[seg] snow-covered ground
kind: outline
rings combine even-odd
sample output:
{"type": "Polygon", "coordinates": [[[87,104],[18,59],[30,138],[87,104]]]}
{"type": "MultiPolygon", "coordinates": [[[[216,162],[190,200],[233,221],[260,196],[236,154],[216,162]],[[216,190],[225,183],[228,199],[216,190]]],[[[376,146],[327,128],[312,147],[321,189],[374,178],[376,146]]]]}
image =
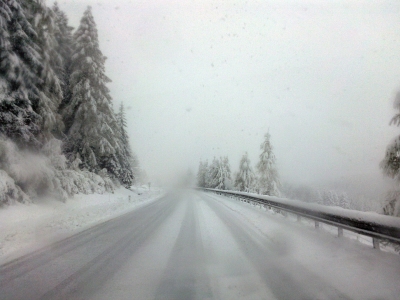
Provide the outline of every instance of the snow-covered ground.
{"type": "Polygon", "coordinates": [[[85,195],[81,194],[69,199],[64,203],[53,199],[47,198],[40,199],[31,204],[17,204],[5,207],[0,209],[0,264],[29,252],[33,251],[58,240],[60,240],[96,224],[100,223],[130,211],[154,200],[160,197],[163,193],[161,189],[153,187],[150,191],[144,187],[134,187],[130,190],[120,187],[112,194],[95,194],[85,195]]]}
{"type": "Polygon", "coordinates": [[[111,299],[290,299],[296,300],[323,299],[373,299],[398,300],[400,292],[400,261],[398,255],[374,249],[369,245],[345,237],[339,238],[324,226],[320,231],[304,220],[297,222],[296,218],[283,216],[227,197],[196,191],[179,190],[171,192],[122,216],[92,227],[78,234],[1,266],[0,295],[5,299],[39,299],[43,300],[66,299],[106,300],[111,299]]]}
{"type": "MultiPolygon", "coordinates": [[[[218,196],[214,194],[207,194],[221,205],[226,207],[252,228],[257,228],[258,232],[272,241],[277,252],[281,254],[283,261],[294,261],[322,280],[331,284],[334,289],[341,290],[352,299],[398,299],[400,271],[400,258],[390,247],[383,247],[384,252],[372,248],[372,242],[370,238],[346,231],[343,238],[337,238],[337,228],[323,224],[318,231],[314,227],[314,222],[303,219],[299,223],[295,217],[286,217],[271,210],[267,210],[256,205],[238,201],[224,196],[218,196]]],[[[304,279],[309,280],[304,274],[297,274],[298,280],[304,279]]],[[[332,299],[321,295],[322,299],[332,299]]]]}

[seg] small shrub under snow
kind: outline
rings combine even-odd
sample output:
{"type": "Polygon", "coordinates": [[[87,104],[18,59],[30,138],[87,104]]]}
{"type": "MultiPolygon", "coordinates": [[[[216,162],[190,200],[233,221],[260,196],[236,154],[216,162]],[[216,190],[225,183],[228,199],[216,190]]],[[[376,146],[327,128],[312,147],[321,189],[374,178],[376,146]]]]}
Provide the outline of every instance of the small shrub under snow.
{"type": "Polygon", "coordinates": [[[51,140],[44,145],[40,154],[25,150],[21,150],[12,141],[0,136],[0,205],[11,204],[17,201],[22,202],[30,201],[30,198],[35,198],[44,194],[53,196],[59,200],[66,201],[67,198],[79,193],[85,194],[110,192],[114,192],[114,184],[107,175],[107,172],[102,171],[97,174],[88,171],[84,171],[77,169],[68,169],[65,157],[61,151],[61,141],[54,139],[51,140]]]}

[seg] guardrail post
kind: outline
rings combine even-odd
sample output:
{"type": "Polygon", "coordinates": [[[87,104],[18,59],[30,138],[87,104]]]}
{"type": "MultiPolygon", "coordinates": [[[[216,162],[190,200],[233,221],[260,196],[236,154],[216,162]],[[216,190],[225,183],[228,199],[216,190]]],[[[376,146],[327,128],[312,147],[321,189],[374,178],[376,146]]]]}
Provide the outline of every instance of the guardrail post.
{"type": "Polygon", "coordinates": [[[301,216],[299,215],[297,215],[297,222],[301,222],[301,216]]]}
{"type": "Polygon", "coordinates": [[[320,228],[320,225],[318,221],[315,221],[315,228],[318,229],[320,228]]]}
{"type": "Polygon", "coordinates": [[[343,235],[343,228],[339,227],[338,228],[338,237],[342,237],[343,235]]]}
{"type": "Polygon", "coordinates": [[[379,251],[380,247],[380,240],[377,238],[373,238],[373,247],[374,249],[378,249],[379,251]]]}

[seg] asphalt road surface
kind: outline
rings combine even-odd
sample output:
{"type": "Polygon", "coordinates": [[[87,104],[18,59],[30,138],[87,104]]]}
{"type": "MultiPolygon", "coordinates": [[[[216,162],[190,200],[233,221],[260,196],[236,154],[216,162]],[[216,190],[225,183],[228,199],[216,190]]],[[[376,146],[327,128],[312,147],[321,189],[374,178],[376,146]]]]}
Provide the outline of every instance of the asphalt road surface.
{"type": "Polygon", "coordinates": [[[0,267],[0,299],[13,299],[97,299],[254,299],[350,299],[350,297],[313,273],[296,261],[284,257],[285,248],[279,247],[269,238],[240,218],[238,213],[204,193],[193,191],[180,191],[168,194],[164,197],[132,212],[98,225],[62,241],[11,262],[0,267]]]}

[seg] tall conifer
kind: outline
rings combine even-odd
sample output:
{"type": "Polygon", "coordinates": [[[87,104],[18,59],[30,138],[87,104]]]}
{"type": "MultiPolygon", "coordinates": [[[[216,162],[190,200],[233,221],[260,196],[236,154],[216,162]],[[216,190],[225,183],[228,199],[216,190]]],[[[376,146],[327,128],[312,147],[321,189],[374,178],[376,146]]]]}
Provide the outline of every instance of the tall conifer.
{"type": "Polygon", "coordinates": [[[55,135],[59,136],[63,129],[63,123],[61,117],[58,112],[58,109],[63,97],[61,82],[56,71],[61,67],[62,61],[61,57],[58,52],[57,41],[55,37],[56,28],[55,13],[49,8],[45,4],[44,0],[30,0],[28,1],[23,1],[26,15],[36,33],[33,39],[39,49],[40,57],[40,66],[34,70],[36,75],[36,82],[37,92],[32,94],[31,97],[33,108],[42,118],[40,125],[43,138],[43,142],[47,141],[55,135]]]}
{"type": "Polygon", "coordinates": [[[118,136],[118,127],[112,105],[112,99],[106,86],[110,80],[105,73],[105,57],[100,50],[96,25],[89,6],[84,13],[79,26],[74,35],[74,44],[71,62],[71,74],[70,78],[71,98],[63,110],[63,114],[67,129],[67,139],[65,143],[65,151],[70,161],[74,161],[79,153],[82,162],[81,167],[94,171],[106,168],[109,174],[116,178],[120,177],[121,167],[116,153],[120,148],[120,142],[118,136]]]}
{"type": "Polygon", "coordinates": [[[236,175],[235,182],[235,186],[239,191],[252,192],[254,191],[255,181],[256,180],[255,175],[251,167],[250,160],[249,160],[247,152],[242,156],[240,163],[238,172],[236,175]]]}
{"type": "Polygon", "coordinates": [[[124,107],[122,102],[119,111],[117,114],[117,120],[119,135],[121,143],[121,148],[117,152],[117,157],[119,160],[121,167],[121,171],[119,177],[122,184],[127,187],[131,186],[133,184],[134,178],[131,162],[132,160],[132,151],[129,142],[129,138],[126,130],[127,126],[124,107]]]}
{"type": "Polygon", "coordinates": [[[40,124],[42,119],[38,113],[34,111],[31,99],[40,92],[36,86],[38,81],[37,72],[42,66],[39,47],[35,42],[37,34],[27,18],[20,1],[14,0],[8,0],[6,1],[0,1],[0,133],[17,142],[19,146],[26,147],[37,147],[41,145],[40,138],[41,129],[40,124]]]}
{"type": "Polygon", "coordinates": [[[55,70],[60,80],[63,93],[63,99],[60,105],[60,111],[69,102],[70,96],[69,75],[70,77],[70,67],[72,52],[73,41],[72,36],[73,27],[68,25],[68,19],[65,13],[61,11],[56,1],[52,8],[55,15],[55,23],[56,23],[54,35],[57,42],[56,49],[57,53],[59,54],[61,59],[60,62],[61,63],[56,70],[55,70]]]}
{"type": "Polygon", "coordinates": [[[280,192],[279,191],[280,183],[276,166],[276,160],[270,140],[270,136],[269,132],[265,134],[263,143],[260,146],[261,152],[259,161],[257,165],[258,177],[258,188],[260,194],[275,196],[279,196],[280,192]]]}

